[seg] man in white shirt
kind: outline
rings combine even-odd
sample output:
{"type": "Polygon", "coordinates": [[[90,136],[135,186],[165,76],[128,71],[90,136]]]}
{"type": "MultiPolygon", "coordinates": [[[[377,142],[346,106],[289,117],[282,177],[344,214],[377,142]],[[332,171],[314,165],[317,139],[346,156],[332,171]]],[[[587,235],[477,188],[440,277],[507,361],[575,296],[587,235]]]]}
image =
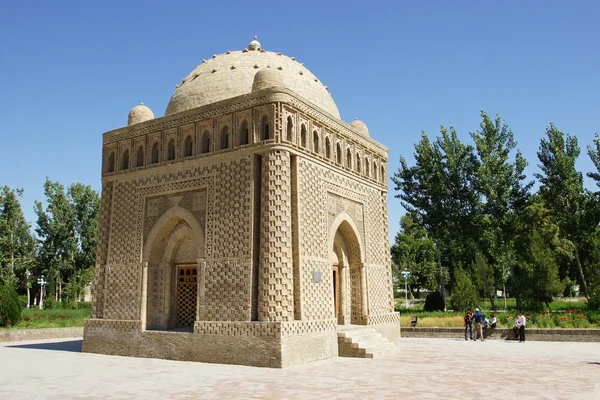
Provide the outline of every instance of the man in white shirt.
{"type": "Polygon", "coordinates": [[[517,317],[515,320],[515,324],[513,328],[514,333],[515,337],[519,336],[519,342],[524,342],[525,340],[525,333],[526,319],[522,312],[519,312],[517,317]]]}

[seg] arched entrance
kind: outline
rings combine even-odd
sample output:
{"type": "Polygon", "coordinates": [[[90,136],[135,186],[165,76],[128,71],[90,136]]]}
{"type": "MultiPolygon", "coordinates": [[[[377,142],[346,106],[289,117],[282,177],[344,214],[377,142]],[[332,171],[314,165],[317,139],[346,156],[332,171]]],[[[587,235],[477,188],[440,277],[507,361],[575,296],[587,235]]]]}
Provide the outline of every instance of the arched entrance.
{"type": "Polygon", "coordinates": [[[169,210],[155,223],[145,243],[143,258],[148,264],[144,276],[144,284],[146,291],[145,308],[142,313],[145,317],[145,328],[153,330],[180,329],[193,330],[194,321],[198,320],[199,288],[202,272],[198,267],[199,260],[204,257],[204,236],[201,228],[194,216],[186,210],[180,207],[174,207],[169,210]]]}
{"type": "Polygon", "coordinates": [[[357,228],[348,213],[341,213],[332,224],[330,239],[330,260],[332,267],[332,276],[333,316],[339,324],[363,324],[366,313],[366,286],[362,247],[357,228]]]}

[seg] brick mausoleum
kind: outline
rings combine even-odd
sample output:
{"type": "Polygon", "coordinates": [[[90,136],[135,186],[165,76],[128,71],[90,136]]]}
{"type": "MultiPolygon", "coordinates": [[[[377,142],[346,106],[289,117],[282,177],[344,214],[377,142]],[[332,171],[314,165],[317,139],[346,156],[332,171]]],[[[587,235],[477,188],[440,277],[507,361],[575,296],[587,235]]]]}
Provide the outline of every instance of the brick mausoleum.
{"type": "Polygon", "coordinates": [[[366,125],[360,121],[344,123],[326,86],[300,63],[287,56],[263,50],[256,39],[243,51],[228,51],[204,61],[179,83],[162,118],[158,118],[143,104],[131,110],[127,126],[103,134],[102,199],[92,315],[85,323],[83,350],[87,352],[272,367],[283,367],[343,355],[370,356],[400,338],[399,316],[394,310],[387,219],[387,148],[370,138],[366,125]],[[372,332],[382,344],[365,351],[352,336],[352,332],[372,332]]]}

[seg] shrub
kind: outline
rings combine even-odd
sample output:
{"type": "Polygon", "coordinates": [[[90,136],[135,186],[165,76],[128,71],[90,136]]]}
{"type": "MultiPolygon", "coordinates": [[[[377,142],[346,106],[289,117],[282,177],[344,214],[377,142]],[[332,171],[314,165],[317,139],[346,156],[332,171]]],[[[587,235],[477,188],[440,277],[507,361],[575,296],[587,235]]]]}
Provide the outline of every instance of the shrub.
{"type": "Polygon", "coordinates": [[[21,314],[21,308],[19,304],[19,299],[17,294],[13,288],[5,285],[0,287],[0,326],[6,326],[14,324],[20,322],[21,314]]]}
{"type": "Polygon", "coordinates": [[[596,288],[590,295],[590,297],[588,300],[587,306],[589,310],[596,311],[600,311],[600,288],[596,288]]]}
{"type": "Polygon", "coordinates": [[[445,307],[444,300],[439,292],[433,292],[428,294],[426,298],[424,307],[424,311],[444,311],[445,307]]]}
{"type": "Polygon", "coordinates": [[[452,309],[457,310],[465,310],[468,308],[473,307],[479,301],[479,297],[477,293],[476,289],[468,275],[463,269],[459,268],[455,271],[455,284],[450,301],[452,309]]]}
{"type": "Polygon", "coordinates": [[[43,308],[49,310],[57,308],[58,307],[59,309],[61,305],[60,302],[56,302],[54,298],[50,297],[44,297],[43,302],[43,308]]]}

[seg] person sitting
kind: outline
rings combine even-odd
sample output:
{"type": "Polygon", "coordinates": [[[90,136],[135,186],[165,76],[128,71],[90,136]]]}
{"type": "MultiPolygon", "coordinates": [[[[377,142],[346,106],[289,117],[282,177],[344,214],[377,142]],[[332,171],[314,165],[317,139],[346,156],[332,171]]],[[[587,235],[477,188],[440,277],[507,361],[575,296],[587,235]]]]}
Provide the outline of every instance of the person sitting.
{"type": "Polygon", "coordinates": [[[498,321],[497,320],[496,316],[493,314],[492,314],[490,319],[488,320],[488,324],[490,328],[495,329],[497,326],[498,321]]]}
{"type": "Polygon", "coordinates": [[[522,312],[519,312],[516,318],[515,319],[515,323],[513,329],[513,331],[515,335],[515,340],[518,336],[520,342],[524,342],[525,340],[525,333],[526,319],[522,312]]]}

